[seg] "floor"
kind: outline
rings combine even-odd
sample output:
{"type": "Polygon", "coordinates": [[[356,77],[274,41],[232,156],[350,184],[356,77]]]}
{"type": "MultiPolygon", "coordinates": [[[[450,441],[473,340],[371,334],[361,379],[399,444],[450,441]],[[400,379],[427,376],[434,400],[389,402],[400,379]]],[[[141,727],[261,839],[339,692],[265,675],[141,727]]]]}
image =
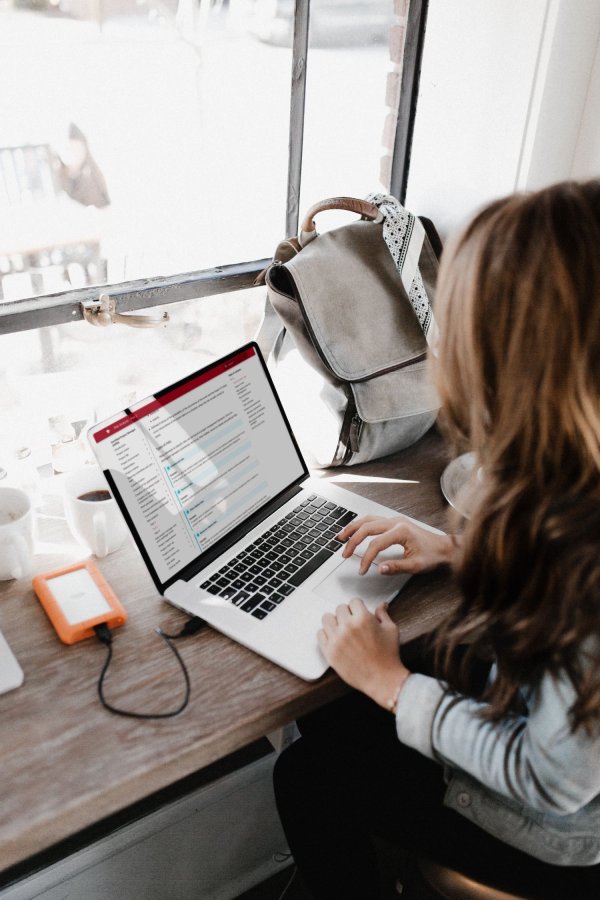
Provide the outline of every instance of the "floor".
{"type": "Polygon", "coordinates": [[[294,866],[288,866],[284,870],[237,898],[237,900],[312,900],[311,896],[302,883],[301,878],[294,866]]]}
{"type": "MultiPolygon", "coordinates": [[[[266,881],[240,896],[235,900],[313,900],[312,896],[302,882],[301,876],[291,864],[266,881]]],[[[382,878],[386,886],[384,896],[390,900],[400,900],[400,896],[395,887],[398,870],[398,854],[396,849],[378,841],[377,846],[382,878]]],[[[409,896],[415,900],[432,900],[440,897],[423,886],[419,888],[414,884],[409,896]]]]}

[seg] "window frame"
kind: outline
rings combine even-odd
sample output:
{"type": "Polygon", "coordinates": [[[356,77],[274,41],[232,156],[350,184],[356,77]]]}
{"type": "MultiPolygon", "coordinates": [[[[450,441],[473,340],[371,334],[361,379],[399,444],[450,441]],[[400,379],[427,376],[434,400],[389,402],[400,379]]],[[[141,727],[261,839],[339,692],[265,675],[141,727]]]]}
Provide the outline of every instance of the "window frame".
{"type": "MultiPolygon", "coordinates": [[[[271,262],[270,258],[245,262],[238,262],[185,273],[132,280],[103,285],[92,285],[59,293],[12,301],[0,301],[0,335],[84,320],[83,306],[97,303],[101,294],[107,294],[115,300],[117,312],[122,313],[155,308],[182,301],[209,297],[253,287],[256,277],[271,262]]],[[[401,73],[401,86],[389,191],[404,203],[408,177],[428,4],[428,0],[404,0],[409,5],[401,73]]],[[[288,171],[285,224],[285,234],[292,235],[298,231],[306,89],[309,44],[310,0],[295,0],[291,77],[288,171]]]]}

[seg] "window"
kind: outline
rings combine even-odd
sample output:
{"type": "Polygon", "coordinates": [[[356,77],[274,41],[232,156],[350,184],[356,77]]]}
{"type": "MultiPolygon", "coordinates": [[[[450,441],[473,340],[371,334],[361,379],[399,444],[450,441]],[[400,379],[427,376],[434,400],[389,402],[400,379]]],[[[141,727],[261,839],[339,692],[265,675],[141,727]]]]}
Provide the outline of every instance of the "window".
{"type": "Polygon", "coordinates": [[[20,446],[31,446],[37,465],[46,463],[57,440],[86,452],[76,438],[83,426],[197,368],[255,334],[262,312],[265,291],[251,286],[281,238],[296,231],[299,212],[326,195],[367,193],[383,186],[400,195],[405,182],[416,83],[426,4],[417,0],[311,0],[251,0],[14,0],[10,6],[0,0],[0,69],[4,95],[0,155],[0,413],[4,423],[0,445],[0,465],[8,469],[20,446]],[[167,309],[170,320],[166,327],[135,329],[120,325],[95,329],[82,319],[81,303],[97,302],[104,285],[120,313],[156,315],[167,309]]]}

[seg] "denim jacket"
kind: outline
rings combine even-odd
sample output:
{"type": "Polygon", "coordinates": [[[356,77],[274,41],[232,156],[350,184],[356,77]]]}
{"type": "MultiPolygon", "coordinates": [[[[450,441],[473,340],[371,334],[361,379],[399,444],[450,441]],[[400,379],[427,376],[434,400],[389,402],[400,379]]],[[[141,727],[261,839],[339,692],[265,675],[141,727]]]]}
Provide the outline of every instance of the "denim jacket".
{"type": "Polygon", "coordinates": [[[422,674],[411,674],[401,692],[397,706],[397,732],[401,741],[445,766],[447,786],[444,803],[497,838],[543,861],[559,865],[585,866],[600,862],[600,734],[590,735],[580,727],[574,734],[569,730],[568,711],[576,697],[567,677],[556,678],[548,673],[535,689],[522,691],[526,714],[507,718],[495,725],[477,715],[483,704],[467,698],[450,695],[442,682],[422,674]]]}

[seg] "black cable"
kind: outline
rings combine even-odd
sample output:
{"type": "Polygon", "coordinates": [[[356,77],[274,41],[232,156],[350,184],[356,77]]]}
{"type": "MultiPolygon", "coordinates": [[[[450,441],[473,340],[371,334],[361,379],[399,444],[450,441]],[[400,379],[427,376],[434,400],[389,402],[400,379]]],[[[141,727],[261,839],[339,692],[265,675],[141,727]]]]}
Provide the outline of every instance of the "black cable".
{"type": "Polygon", "coordinates": [[[107,655],[98,680],[98,693],[100,701],[105,708],[114,714],[141,719],[161,719],[173,717],[181,713],[186,707],[189,701],[191,688],[189,675],[184,662],[179,652],[172,642],[179,638],[189,636],[196,633],[206,624],[204,620],[196,616],[188,620],[181,631],[174,635],[167,634],[161,629],[157,627],[156,632],[165,642],[176,658],[183,672],[185,683],[185,692],[184,697],[179,707],[171,711],[163,713],[143,713],[122,709],[114,706],[105,699],[103,688],[104,679],[112,658],[112,633],[104,622],[94,627],[98,639],[107,647],[107,655]]]}

